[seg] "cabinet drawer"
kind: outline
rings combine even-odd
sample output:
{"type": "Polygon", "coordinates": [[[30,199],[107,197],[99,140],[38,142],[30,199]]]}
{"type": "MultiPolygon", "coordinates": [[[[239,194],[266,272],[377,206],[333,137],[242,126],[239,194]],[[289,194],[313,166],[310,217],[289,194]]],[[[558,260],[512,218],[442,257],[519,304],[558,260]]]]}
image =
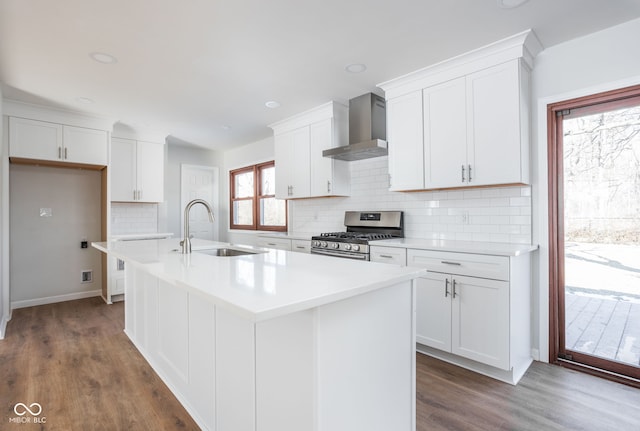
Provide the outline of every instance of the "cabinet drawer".
{"type": "Polygon", "coordinates": [[[311,244],[310,240],[291,240],[291,247],[292,251],[306,253],[310,253],[310,250],[311,244]]]}
{"type": "Polygon", "coordinates": [[[256,245],[260,247],[277,249],[291,251],[291,240],[283,238],[258,238],[256,245]]]}
{"type": "Polygon", "coordinates": [[[473,254],[424,250],[407,249],[407,265],[425,268],[432,272],[436,272],[500,280],[509,280],[509,258],[504,256],[496,256],[473,254]]]}
{"type": "Polygon", "coordinates": [[[405,248],[370,246],[370,260],[374,262],[378,262],[395,264],[403,266],[407,266],[407,257],[405,248]]]}

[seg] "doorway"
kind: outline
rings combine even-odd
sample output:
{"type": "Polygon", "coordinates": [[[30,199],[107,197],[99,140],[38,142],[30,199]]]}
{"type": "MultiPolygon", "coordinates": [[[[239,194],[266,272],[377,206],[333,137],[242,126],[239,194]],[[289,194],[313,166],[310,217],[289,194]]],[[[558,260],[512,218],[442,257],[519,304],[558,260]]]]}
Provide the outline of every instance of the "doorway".
{"type": "Polygon", "coordinates": [[[636,386],[640,386],[640,85],[549,105],[548,110],[549,137],[550,281],[550,361],[579,368],[636,386]]]}
{"type": "Polygon", "coordinates": [[[219,224],[220,214],[218,186],[218,168],[214,167],[183,164],[181,166],[181,226],[184,226],[184,209],[189,202],[194,199],[202,199],[208,202],[212,206],[214,213],[214,221],[212,224],[209,220],[207,211],[203,206],[199,205],[194,206],[190,213],[190,233],[197,238],[217,241],[219,236],[219,224]]]}

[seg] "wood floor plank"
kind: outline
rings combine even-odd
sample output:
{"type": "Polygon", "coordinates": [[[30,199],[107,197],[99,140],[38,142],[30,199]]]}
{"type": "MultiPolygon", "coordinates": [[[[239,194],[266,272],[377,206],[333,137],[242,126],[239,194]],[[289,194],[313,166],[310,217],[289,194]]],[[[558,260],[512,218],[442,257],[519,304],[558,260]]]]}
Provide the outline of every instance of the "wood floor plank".
{"type": "MultiPolygon", "coordinates": [[[[106,305],[98,298],[16,310],[7,329],[7,338],[0,343],[0,430],[103,430],[108,431],[131,430],[198,430],[197,426],[123,333],[123,304],[106,305]],[[17,402],[41,403],[46,424],[11,424],[8,419],[15,416],[13,409],[17,402]]],[[[640,427],[640,390],[548,364],[535,362],[516,387],[417,353],[417,431],[563,431],[567,430],[600,431],[637,431],[640,427]]]]}

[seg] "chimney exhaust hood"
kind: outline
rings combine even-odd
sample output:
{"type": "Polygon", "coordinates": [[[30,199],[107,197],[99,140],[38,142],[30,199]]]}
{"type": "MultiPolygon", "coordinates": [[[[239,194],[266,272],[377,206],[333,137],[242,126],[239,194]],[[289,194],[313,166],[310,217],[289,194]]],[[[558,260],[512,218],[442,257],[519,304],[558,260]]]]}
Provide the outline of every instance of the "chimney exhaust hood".
{"type": "Polygon", "coordinates": [[[386,128],[386,103],[384,98],[372,93],[368,93],[349,100],[349,145],[336,147],[323,151],[323,157],[327,157],[347,161],[352,161],[387,155],[386,128]]]}

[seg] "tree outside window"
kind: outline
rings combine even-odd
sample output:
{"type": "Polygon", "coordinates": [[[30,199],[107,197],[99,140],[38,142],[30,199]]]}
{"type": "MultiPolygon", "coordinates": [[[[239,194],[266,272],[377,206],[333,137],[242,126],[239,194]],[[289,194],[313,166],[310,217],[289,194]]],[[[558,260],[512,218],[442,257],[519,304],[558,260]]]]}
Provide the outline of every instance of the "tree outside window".
{"type": "Polygon", "coordinates": [[[231,213],[230,224],[231,229],[287,231],[287,211],[286,200],[275,199],[275,163],[271,161],[234,170],[230,172],[230,203],[231,213]]]}

